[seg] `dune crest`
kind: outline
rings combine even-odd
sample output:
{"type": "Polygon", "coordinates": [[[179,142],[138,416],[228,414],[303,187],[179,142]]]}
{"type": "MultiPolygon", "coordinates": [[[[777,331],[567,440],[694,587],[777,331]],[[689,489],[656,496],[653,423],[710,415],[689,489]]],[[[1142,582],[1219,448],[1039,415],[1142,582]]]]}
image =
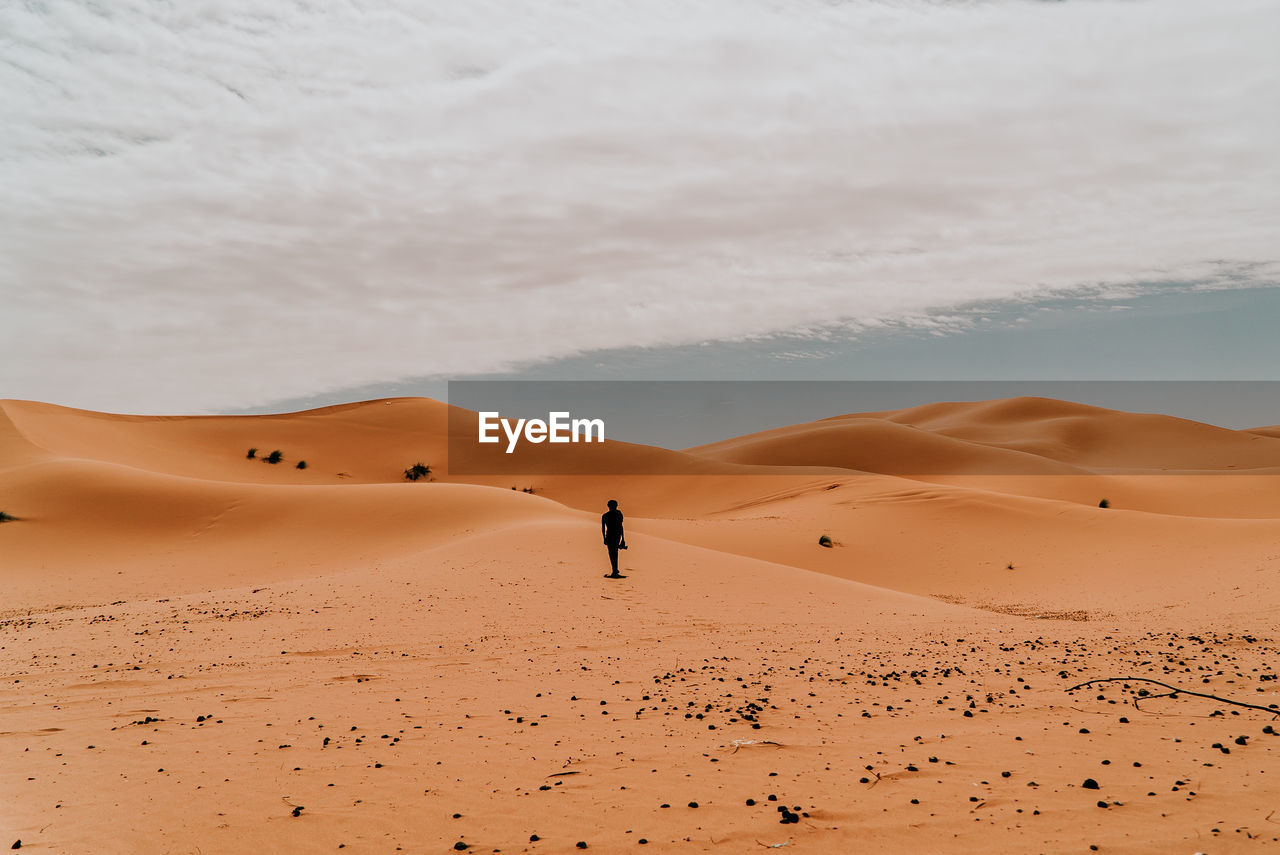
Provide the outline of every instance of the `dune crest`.
{"type": "Polygon", "coordinates": [[[611,441],[579,452],[588,464],[566,474],[564,447],[532,454],[507,473],[465,477],[447,470],[448,439],[473,417],[434,401],[402,397],[271,416],[171,417],[109,415],[28,402],[0,401],[0,509],[17,519],[0,522],[0,658],[8,686],[0,736],[0,831],[28,848],[62,852],[423,850],[428,851],[753,851],[763,845],[815,852],[884,851],[1210,851],[1262,851],[1278,837],[1265,819],[1280,794],[1269,709],[1280,707],[1274,664],[1280,653],[1280,477],[1271,472],[1280,437],[1038,399],[949,404],[847,415],[677,451],[611,441]],[[599,515],[612,497],[626,514],[625,580],[606,580],[599,515]],[[1139,677],[1211,696],[1140,694],[1139,677]],[[431,467],[416,483],[403,476],[415,462],[431,467]]]}
{"type": "Polygon", "coordinates": [[[901,410],[833,416],[816,422],[752,434],[690,449],[694,453],[714,458],[757,463],[802,460],[890,474],[933,475],[987,474],[994,475],[1114,474],[1252,471],[1280,475],[1280,443],[1264,429],[1236,431],[1165,415],[1129,413],[1047,398],[1015,398],[989,401],[937,403],[901,410]]]}

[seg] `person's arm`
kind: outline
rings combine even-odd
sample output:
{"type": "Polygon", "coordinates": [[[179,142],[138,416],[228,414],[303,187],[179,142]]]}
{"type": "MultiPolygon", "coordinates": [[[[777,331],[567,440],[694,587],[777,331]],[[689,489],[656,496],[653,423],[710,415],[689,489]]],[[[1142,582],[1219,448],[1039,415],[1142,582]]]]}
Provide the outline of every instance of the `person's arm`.
{"type": "Polygon", "coordinates": [[[604,515],[602,515],[602,538],[607,541],[607,525],[606,520],[604,515]]]}

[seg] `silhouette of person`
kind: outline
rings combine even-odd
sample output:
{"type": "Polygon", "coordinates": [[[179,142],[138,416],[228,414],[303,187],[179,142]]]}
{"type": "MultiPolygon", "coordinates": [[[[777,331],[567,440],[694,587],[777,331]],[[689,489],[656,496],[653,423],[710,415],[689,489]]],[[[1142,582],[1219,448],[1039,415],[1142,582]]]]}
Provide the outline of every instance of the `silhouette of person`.
{"type": "Polygon", "coordinates": [[[623,528],[623,515],[617,508],[618,504],[616,500],[611,499],[607,503],[609,510],[602,515],[602,531],[604,543],[607,547],[612,570],[607,578],[625,578],[618,573],[618,552],[621,544],[625,543],[623,528]]]}

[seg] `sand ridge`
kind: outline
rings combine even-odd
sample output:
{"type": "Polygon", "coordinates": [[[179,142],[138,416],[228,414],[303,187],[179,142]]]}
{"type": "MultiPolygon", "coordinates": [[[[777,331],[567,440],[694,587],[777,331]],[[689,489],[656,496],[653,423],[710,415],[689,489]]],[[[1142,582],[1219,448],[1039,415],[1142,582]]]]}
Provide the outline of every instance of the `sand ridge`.
{"type": "Polygon", "coordinates": [[[1097,677],[1143,677],[1265,707],[1280,702],[1275,666],[1279,645],[1280,500],[1272,474],[1194,475],[1206,466],[1268,468],[1270,459],[1246,433],[1026,399],[847,417],[848,424],[885,423],[882,463],[908,462],[919,445],[891,446],[903,430],[934,433],[957,466],[914,476],[847,467],[849,435],[807,425],[685,453],[717,464],[682,475],[489,477],[464,483],[441,467],[447,412],[439,402],[400,398],[270,417],[173,418],[105,415],[9,401],[0,410],[0,508],[19,518],[0,525],[5,604],[0,612],[0,653],[6,691],[0,698],[0,830],[30,849],[62,852],[411,851],[594,852],[810,851],[1255,852],[1277,843],[1276,725],[1266,712],[1128,682],[1067,689],[1097,677]],[[1105,470],[1128,453],[1133,424],[1146,425],[1150,457],[1167,441],[1169,474],[985,474],[960,459],[990,451],[1105,470]],[[607,581],[597,515],[612,496],[627,514],[626,581],[607,581]],[[400,472],[418,458],[432,465],[435,480],[408,484],[400,472]],[[287,453],[277,466],[244,457],[249,446],[287,453]]]}

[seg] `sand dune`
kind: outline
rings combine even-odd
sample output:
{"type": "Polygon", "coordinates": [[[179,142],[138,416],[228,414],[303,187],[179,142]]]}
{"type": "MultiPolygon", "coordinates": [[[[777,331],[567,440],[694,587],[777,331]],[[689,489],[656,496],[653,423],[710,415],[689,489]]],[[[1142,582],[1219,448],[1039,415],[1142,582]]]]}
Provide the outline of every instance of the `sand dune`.
{"type": "Polygon", "coordinates": [[[1043,398],[1018,398],[995,401],[933,404],[904,410],[838,416],[808,424],[768,431],[690,449],[701,456],[759,464],[804,463],[895,474],[928,475],[946,474],[1041,475],[1055,474],[1166,473],[1205,471],[1256,471],[1280,475],[1280,443],[1262,429],[1235,431],[1170,416],[1127,413],[1043,398]]]}
{"type": "Polygon", "coordinates": [[[1018,607],[1035,612],[1074,611],[1092,613],[1155,609],[1200,612],[1224,607],[1246,589],[1251,609],[1280,607],[1280,594],[1259,585],[1260,575],[1280,572],[1280,527],[1275,519],[1191,518],[1012,495],[957,486],[856,479],[848,483],[820,484],[768,503],[730,510],[711,520],[645,520],[636,524],[645,531],[739,555],[759,557],[880,586],[984,606],[1018,607]],[[832,549],[818,547],[817,538],[824,533],[837,543],[832,549]]]}
{"type": "Polygon", "coordinates": [[[1273,664],[1280,650],[1280,480],[1276,468],[1280,436],[1038,399],[952,404],[844,416],[675,452],[613,442],[586,450],[576,474],[564,474],[564,449],[536,449],[512,473],[468,477],[447,469],[448,435],[469,418],[433,401],[395,398],[277,416],[183,418],[107,415],[27,402],[0,403],[0,508],[18,519],[0,524],[0,656],[8,689],[0,698],[0,832],[40,852],[258,851],[576,851],[749,851],[786,843],[786,851],[1075,852],[1263,852],[1280,837],[1267,817],[1280,794],[1270,775],[1280,743],[1266,711],[1190,696],[1138,699],[1139,682],[1065,690],[1092,677],[1145,677],[1264,707],[1280,702],[1273,664]],[[608,497],[621,501],[629,530],[623,582],[605,580],[597,517],[608,497]],[[405,466],[428,462],[435,480],[406,483],[405,466]],[[277,466],[245,457],[248,447],[285,454],[277,466]]]}
{"type": "Polygon", "coordinates": [[[59,461],[30,465],[5,475],[6,498],[22,519],[3,530],[6,586],[13,604],[100,602],[126,597],[155,596],[308,576],[357,564],[376,565],[380,560],[481,531],[495,534],[512,526],[582,516],[548,500],[518,492],[460,484],[412,484],[284,486],[209,481],[145,472],[119,465],[81,461],[59,461]]]}
{"type": "Polygon", "coordinates": [[[846,417],[776,430],[690,449],[691,453],[719,460],[760,465],[821,465],[888,474],[1084,474],[1084,470],[1038,455],[956,438],[879,418],[846,417]]]}
{"type": "Polygon", "coordinates": [[[210,480],[273,484],[384,483],[399,480],[404,469],[419,460],[437,466],[446,456],[448,405],[426,399],[401,398],[328,407],[288,415],[167,417],[106,414],[23,401],[7,401],[0,404],[10,425],[26,443],[50,458],[70,458],[114,463],[141,470],[210,480]],[[261,460],[277,448],[285,454],[280,465],[265,464],[261,460]],[[258,459],[248,460],[245,453],[255,447],[258,459]],[[299,460],[307,462],[306,470],[296,470],[299,460]]]}

